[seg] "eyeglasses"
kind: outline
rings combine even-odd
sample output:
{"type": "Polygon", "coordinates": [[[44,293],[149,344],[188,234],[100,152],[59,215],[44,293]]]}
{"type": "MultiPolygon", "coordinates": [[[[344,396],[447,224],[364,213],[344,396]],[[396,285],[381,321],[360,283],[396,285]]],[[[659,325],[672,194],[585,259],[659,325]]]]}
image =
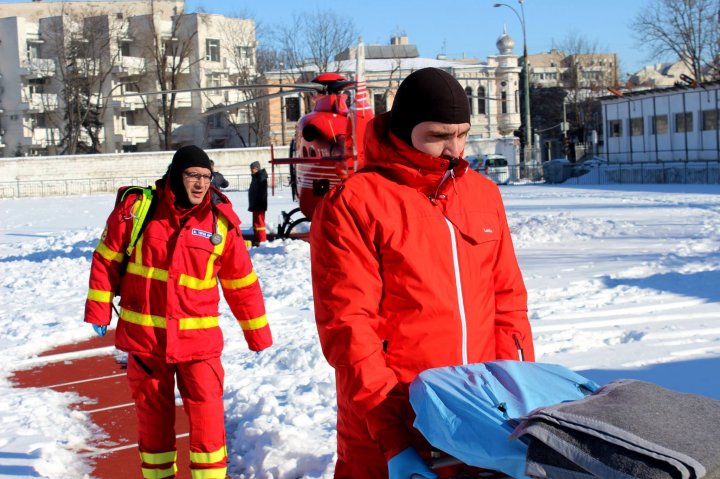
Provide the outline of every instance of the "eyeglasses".
{"type": "Polygon", "coordinates": [[[190,179],[195,182],[198,182],[202,180],[204,182],[210,182],[212,178],[212,174],[208,175],[209,174],[202,174],[194,172],[183,172],[183,176],[186,178],[190,179]]]}

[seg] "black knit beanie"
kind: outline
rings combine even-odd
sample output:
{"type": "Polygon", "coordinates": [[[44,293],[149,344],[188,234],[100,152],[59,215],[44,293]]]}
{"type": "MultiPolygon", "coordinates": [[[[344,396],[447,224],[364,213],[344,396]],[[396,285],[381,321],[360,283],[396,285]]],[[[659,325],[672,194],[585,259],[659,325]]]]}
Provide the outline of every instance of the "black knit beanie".
{"type": "Polygon", "coordinates": [[[201,167],[212,171],[212,167],[211,162],[207,154],[200,148],[194,145],[180,147],[175,153],[167,173],[169,185],[175,196],[176,202],[179,206],[187,208],[192,206],[186,192],[183,181],[183,173],[185,169],[192,167],[201,167]]]}
{"type": "Polygon", "coordinates": [[[411,133],[414,127],[420,123],[427,121],[431,121],[451,124],[470,123],[470,114],[468,98],[463,88],[453,76],[443,70],[427,67],[416,71],[407,76],[399,87],[391,109],[390,129],[399,138],[412,147],[411,133]]]}

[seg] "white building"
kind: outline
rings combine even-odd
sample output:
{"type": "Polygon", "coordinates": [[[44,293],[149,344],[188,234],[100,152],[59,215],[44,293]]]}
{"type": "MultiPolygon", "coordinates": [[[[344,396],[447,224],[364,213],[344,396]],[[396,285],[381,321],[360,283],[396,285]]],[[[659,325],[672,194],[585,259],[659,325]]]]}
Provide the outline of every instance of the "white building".
{"type": "Polygon", "coordinates": [[[254,143],[248,136],[248,119],[241,110],[225,115],[204,117],[200,114],[215,105],[234,103],[245,98],[237,89],[172,94],[172,108],[162,108],[163,96],[123,96],[137,92],[236,85],[255,77],[255,26],[253,21],[208,14],[184,14],[184,2],[172,0],[148,1],[0,3],[0,157],[81,152],[152,151],[165,148],[163,130],[167,129],[171,148],[192,143],[208,148],[244,146],[254,143]]]}
{"type": "Polygon", "coordinates": [[[718,120],[719,92],[720,82],[700,84],[696,87],[682,86],[632,92],[624,92],[622,96],[606,97],[601,100],[605,131],[604,138],[604,155],[610,163],[669,162],[720,161],[720,132],[718,120]]]}

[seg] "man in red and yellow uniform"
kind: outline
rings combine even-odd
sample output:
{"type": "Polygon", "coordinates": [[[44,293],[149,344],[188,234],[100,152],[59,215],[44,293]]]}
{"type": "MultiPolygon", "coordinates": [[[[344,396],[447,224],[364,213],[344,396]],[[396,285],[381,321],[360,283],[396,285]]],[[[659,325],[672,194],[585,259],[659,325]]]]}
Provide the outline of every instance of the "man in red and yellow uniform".
{"type": "Polygon", "coordinates": [[[369,126],[365,138],[366,166],[328,193],[314,213],[310,241],[315,314],[322,350],[336,372],[338,461],[335,470],[335,478],[372,479],[410,479],[415,473],[429,479],[437,476],[424,464],[431,447],[412,425],[414,415],[408,399],[408,385],[423,369],[504,359],[535,360],[528,316],[526,290],[516,258],[498,186],[471,169],[462,157],[471,122],[467,94],[455,78],[440,69],[425,68],[408,75],[399,88],[390,113],[377,116],[369,126]]]}
{"type": "Polygon", "coordinates": [[[211,163],[206,153],[196,146],[185,146],[176,152],[166,175],[156,182],[156,196],[152,216],[131,252],[126,256],[136,215],[137,196],[130,194],[112,211],[93,257],[84,317],[100,335],[104,335],[111,318],[112,298],[119,287],[121,309],[116,334],[116,347],[128,353],[127,374],[139,421],[139,444],[143,477],[147,479],[175,477],[176,465],[174,388],[176,380],[190,423],[190,460],[193,479],[225,479],[227,463],[223,402],[224,371],[220,359],[224,339],[219,324],[219,279],[225,298],[242,329],[250,350],[261,351],[272,344],[262,293],[242,237],[239,220],[227,198],[211,185],[211,163]]]}

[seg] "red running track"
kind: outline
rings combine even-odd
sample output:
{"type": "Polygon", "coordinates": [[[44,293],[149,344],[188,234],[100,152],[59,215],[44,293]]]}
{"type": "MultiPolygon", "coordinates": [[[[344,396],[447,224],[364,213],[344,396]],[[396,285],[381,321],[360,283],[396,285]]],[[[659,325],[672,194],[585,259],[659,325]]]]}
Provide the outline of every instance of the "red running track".
{"type": "MultiPolygon", "coordinates": [[[[44,353],[38,358],[37,366],[32,369],[17,371],[10,379],[18,387],[44,387],[63,392],[76,392],[82,399],[71,407],[88,413],[93,422],[105,431],[105,437],[99,438],[93,450],[82,451],[81,455],[89,459],[94,465],[94,472],[90,475],[95,479],[126,479],[130,477],[140,477],[140,461],[137,449],[137,420],[126,379],[126,365],[118,361],[114,352],[114,330],[110,330],[104,338],[97,337],[82,343],[59,347],[44,353]]],[[[176,426],[178,457],[178,479],[189,479],[188,420],[182,407],[178,406],[176,412],[176,426]]]]}

